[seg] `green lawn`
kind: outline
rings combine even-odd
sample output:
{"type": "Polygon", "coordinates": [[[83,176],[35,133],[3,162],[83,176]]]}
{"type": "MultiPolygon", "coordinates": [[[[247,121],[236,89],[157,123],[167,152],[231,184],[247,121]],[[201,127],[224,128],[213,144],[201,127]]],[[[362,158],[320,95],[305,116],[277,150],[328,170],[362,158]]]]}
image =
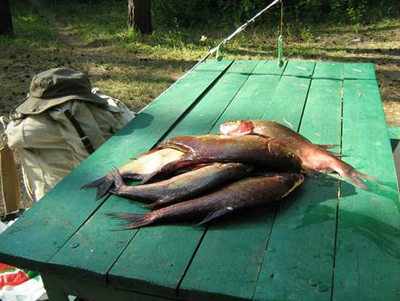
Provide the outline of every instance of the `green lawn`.
{"type": "MultiPolygon", "coordinates": [[[[154,33],[146,37],[126,28],[126,2],[108,1],[82,3],[78,1],[67,1],[63,3],[50,0],[42,0],[42,9],[33,6],[29,1],[13,0],[11,4],[15,38],[0,37],[0,97],[1,113],[5,114],[17,103],[21,100],[28,90],[30,81],[34,74],[53,67],[66,67],[80,70],[88,73],[94,86],[98,86],[107,93],[126,102],[132,110],[138,111],[180,77],[206,53],[234,30],[237,25],[222,25],[216,20],[211,20],[203,26],[187,28],[180,27],[166,28],[156,22],[158,18],[154,18],[154,33]],[[47,17],[43,17],[39,12],[47,13],[47,17]]],[[[387,19],[367,25],[303,24],[287,19],[284,29],[285,39],[284,54],[286,58],[344,61],[371,61],[377,63],[377,70],[383,74],[380,78],[384,89],[388,82],[396,78],[397,66],[392,50],[400,47],[398,42],[400,19],[387,19]]],[[[224,58],[257,59],[270,59],[276,57],[279,28],[277,24],[251,26],[233,39],[223,51],[224,58]]],[[[383,100],[390,100],[392,92],[383,100]]],[[[395,91],[395,101],[400,94],[395,91]]]]}

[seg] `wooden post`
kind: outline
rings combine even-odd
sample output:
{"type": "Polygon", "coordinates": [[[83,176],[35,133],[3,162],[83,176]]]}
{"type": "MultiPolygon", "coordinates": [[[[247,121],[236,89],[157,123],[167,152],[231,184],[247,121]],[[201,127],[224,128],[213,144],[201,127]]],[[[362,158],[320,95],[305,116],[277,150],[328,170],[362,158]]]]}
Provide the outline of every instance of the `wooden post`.
{"type": "Polygon", "coordinates": [[[128,27],[133,28],[143,34],[149,34],[152,32],[151,15],[151,0],[128,0],[128,27]]]}

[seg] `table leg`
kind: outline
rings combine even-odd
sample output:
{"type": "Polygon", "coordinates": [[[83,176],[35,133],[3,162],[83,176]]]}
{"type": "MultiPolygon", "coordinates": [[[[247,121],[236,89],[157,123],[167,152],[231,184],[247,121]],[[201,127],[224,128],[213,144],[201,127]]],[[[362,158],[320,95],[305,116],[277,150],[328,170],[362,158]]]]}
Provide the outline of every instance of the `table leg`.
{"type": "Polygon", "coordinates": [[[41,274],[44,285],[50,301],[69,301],[68,297],[70,294],[79,298],[75,300],[106,301],[114,300],[123,301],[133,301],[131,300],[140,301],[171,301],[176,299],[172,299],[149,295],[142,294],[135,292],[97,284],[69,279],[50,274],[41,274]]]}
{"type": "Polygon", "coordinates": [[[50,301],[69,301],[68,297],[64,292],[62,287],[58,285],[57,286],[58,282],[53,279],[51,275],[47,274],[41,274],[42,280],[47,293],[48,297],[50,301]]]}

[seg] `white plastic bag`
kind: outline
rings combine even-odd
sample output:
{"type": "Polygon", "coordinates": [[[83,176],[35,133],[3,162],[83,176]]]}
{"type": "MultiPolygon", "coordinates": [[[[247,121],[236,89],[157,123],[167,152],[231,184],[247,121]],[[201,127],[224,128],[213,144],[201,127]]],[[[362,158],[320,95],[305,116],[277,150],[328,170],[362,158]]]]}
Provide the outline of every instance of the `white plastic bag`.
{"type": "MultiPolygon", "coordinates": [[[[0,272],[0,300],[5,301],[26,301],[47,300],[48,298],[40,275],[36,274],[34,277],[30,278],[29,275],[33,275],[28,272],[17,268],[12,267],[6,268],[3,264],[0,272]],[[12,278],[18,274],[21,275],[27,279],[27,280],[17,285],[12,285],[12,280],[10,281],[10,285],[5,285],[6,279],[8,277],[12,278]]],[[[0,233],[2,233],[8,226],[0,221],[0,233]]]]}

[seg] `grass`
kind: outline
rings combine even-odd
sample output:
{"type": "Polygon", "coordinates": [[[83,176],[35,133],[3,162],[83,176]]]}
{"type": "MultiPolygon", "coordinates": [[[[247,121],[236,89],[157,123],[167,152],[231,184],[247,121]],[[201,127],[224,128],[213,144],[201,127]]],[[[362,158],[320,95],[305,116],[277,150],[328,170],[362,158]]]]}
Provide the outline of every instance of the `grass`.
{"type": "Polygon", "coordinates": [[[0,37],[0,47],[3,49],[9,47],[16,50],[45,47],[46,48],[63,47],[63,42],[59,38],[56,29],[50,25],[48,21],[41,17],[36,8],[29,2],[16,1],[13,5],[12,15],[14,32],[14,38],[4,37],[0,37]]]}
{"type": "MultiPolygon", "coordinates": [[[[217,44],[234,30],[234,26],[219,26],[219,22],[209,22],[202,27],[183,28],[179,27],[167,28],[160,25],[155,17],[154,34],[143,36],[126,27],[126,3],[117,1],[86,2],[42,0],[43,8],[60,23],[50,22],[39,14],[38,9],[31,5],[29,1],[15,0],[11,2],[15,37],[11,38],[0,37],[0,97],[1,113],[6,114],[28,91],[31,78],[34,74],[47,69],[62,66],[88,72],[94,86],[98,86],[106,93],[125,101],[132,110],[138,111],[175,81],[211,48],[217,44]]],[[[284,54],[287,59],[299,58],[344,61],[354,60],[368,61],[368,57],[361,57],[359,51],[369,54],[371,50],[381,49],[386,53],[392,48],[398,47],[398,40],[392,32],[400,27],[400,18],[390,18],[367,25],[313,24],[291,23],[288,19],[284,29],[285,41],[284,54]],[[354,43],[350,41],[362,37],[363,43],[354,43]]],[[[277,50],[276,46],[279,29],[277,24],[270,25],[266,24],[259,26],[251,26],[232,40],[223,51],[224,58],[261,59],[275,58],[277,50]]]]}

